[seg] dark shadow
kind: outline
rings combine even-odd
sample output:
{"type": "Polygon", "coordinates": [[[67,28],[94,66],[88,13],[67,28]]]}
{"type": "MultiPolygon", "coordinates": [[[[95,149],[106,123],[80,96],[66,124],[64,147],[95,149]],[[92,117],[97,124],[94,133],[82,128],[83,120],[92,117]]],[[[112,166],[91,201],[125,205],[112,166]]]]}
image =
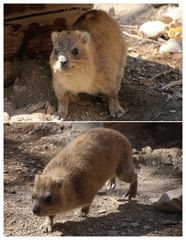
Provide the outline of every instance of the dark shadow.
{"type": "MultiPolygon", "coordinates": [[[[153,233],[159,231],[163,232],[164,229],[167,228],[167,224],[162,224],[167,222],[165,221],[169,220],[169,226],[173,225],[178,224],[182,217],[181,214],[171,214],[158,211],[152,208],[152,206],[140,204],[135,201],[132,201],[121,205],[117,208],[119,212],[112,213],[102,216],[91,217],[91,216],[76,222],[77,221],[68,221],[64,223],[55,223],[53,231],[57,231],[61,232],[65,235],[72,236],[144,236],[149,234],[153,237],[153,233]],[[172,223],[170,222],[172,218],[172,223]]],[[[169,235],[167,232],[167,236],[169,235]]]]}

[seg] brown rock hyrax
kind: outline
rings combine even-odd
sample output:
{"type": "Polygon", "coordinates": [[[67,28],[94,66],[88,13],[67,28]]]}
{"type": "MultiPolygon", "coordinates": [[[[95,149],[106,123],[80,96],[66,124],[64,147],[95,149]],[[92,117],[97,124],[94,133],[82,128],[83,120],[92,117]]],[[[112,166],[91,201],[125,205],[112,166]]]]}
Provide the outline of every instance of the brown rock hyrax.
{"type": "Polygon", "coordinates": [[[120,89],[120,85],[124,72],[124,67],[126,60],[127,48],[122,33],[116,21],[104,11],[100,10],[91,10],[80,17],[69,31],[53,32],[51,36],[53,45],[53,50],[50,57],[50,61],[53,77],[52,79],[54,90],[58,100],[58,110],[57,115],[64,118],[68,115],[68,107],[71,96],[82,92],[90,94],[100,93],[105,94],[108,98],[110,114],[114,117],[120,117],[124,114],[124,110],[120,105],[118,99],[118,93],[120,89]]]}
{"type": "Polygon", "coordinates": [[[85,215],[89,212],[89,208],[96,194],[108,180],[117,177],[122,181],[130,183],[130,187],[127,193],[130,199],[136,196],[137,186],[137,176],[134,170],[132,158],[132,148],[127,138],[117,131],[105,128],[94,128],[80,135],[69,144],[56,156],[48,163],[41,175],[36,175],[32,199],[34,200],[33,213],[39,216],[46,216],[46,219],[44,223],[41,227],[45,232],[52,231],[53,219],[55,215],[61,213],[78,208],[81,208],[81,212],[85,215]]]}

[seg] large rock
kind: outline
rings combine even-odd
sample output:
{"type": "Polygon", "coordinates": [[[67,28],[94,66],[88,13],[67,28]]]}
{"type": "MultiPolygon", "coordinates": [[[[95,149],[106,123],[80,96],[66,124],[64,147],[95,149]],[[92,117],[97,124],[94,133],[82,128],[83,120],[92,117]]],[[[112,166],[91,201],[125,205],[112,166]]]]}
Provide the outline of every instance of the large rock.
{"type": "Polygon", "coordinates": [[[181,213],[182,211],[182,189],[181,187],[164,193],[158,198],[151,198],[150,200],[153,204],[154,207],[159,210],[166,211],[164,212],[181,213]]]}

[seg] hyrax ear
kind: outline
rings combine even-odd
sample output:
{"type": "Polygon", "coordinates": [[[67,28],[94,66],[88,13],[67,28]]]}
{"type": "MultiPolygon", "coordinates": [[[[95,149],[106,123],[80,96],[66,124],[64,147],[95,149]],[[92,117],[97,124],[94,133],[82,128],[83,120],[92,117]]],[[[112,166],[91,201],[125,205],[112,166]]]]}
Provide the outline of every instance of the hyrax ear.
{"type": "Polygon", "coordinates": [[[35,182],[39,181],[41,176],[42,175],[36,174],[35,177],[35,182]]]}
{"type": "Polygon", "coordinates": [[[59,177],[58,176],[55,180],[58,186],[61,187],[63,186],[63,178],[59,177]]]}
{"type": "Polygon", "coordinates": [[[51,39],[54,46],[58,41],[59,39],[59,36],[60,32],[55,32],[57,31],[51,33],[51,39]]]}
{"type": "Polygon", "coordinates": [[[87,32],[80,32],[80,36],[79,34],[81,40],[83,43],[87,43],[90,39],[90,34],[87,32]]]}

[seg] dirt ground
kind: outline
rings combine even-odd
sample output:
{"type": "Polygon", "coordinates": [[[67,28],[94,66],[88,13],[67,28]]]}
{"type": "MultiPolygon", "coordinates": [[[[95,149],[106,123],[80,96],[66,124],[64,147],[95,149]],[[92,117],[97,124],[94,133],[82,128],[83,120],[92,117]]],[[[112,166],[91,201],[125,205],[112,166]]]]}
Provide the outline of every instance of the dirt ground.
{"type": "MultiPolygon", "coordinates": [[[[121,5],[123,4],[105,5],[96,5],[95,8],[100,8],[107,11],[113,6],[115,13],[114,18],[118,21],[125,36],[128,46],[128,58],[126,68],[119,95],[120,102],[126,112],[124,116],[118,120],[125,121],[182,121],[182,86],[177,86],[165,92],[163,88],[166,84],[173,81],[182,79],[182,53],[163,55],[159,54],[159,44],[154,42],[135,38],[126,35],[125,33],[131,34],[137,36],[138,29],[141,24],[150,20],[158,20],[163,12],[168,8],[168,5],[155,8],[151,5],[138,4],[140,5],[129,4],[121,5]]],[[[57,119],[46,110],[52,107],[49,105],[56,106],[56,99],[52,90],[51,81],[51,73],[47,58],[39,55],[37,59],[25,59],[22,63],[22,72],[21,76],[17,76],[15,83],[7,88],[5,88],[4,97],[4,111],[8,113],[11,121],[57,121],[57,119]]],[[[110,121],[117,120],[109,116],[107,99],[103,96],[90,96],[85,94],[81,94],[75,97],[70,105],[68,120],[93,121],[91,120],[104,121],[110,121]]]]}
{"type": "MultiPolygon", "coordinates": [[[[139,181],[138,192],[136,199],[129,202],[125,196],[128,186],[128,184],[117,181],[117,185],[115,190],[108,192],[104,186],[96,196],[92,204],[89,216],[85,218],[78,217],[74,211],[64,214],[56,216],[54,230],[49,236],[154,236],[182,236],[182,215],[177,213],[168,213],[154,209],[149,199],[153,197],[157,197],[166,191],[176,188],[182,184],[182,170],[181,163],[177,156],[175,158],[176,165],[161,159],[156,162],[146,161],[148,162],[138,162],[137,169],[139,181]]],[[[55,123],[13,123],[5,125],[4,151],[5,155],[4,166],[4,236],[46,236],[47,234],[43,233],[39,230],[39,226],[44,219],[32,215],[32,204],[31,195],[35,173],[41,173],[44,167],[52,157],[56,155],[68,142],[86,128],[87,124],[55,123]]],[[[150,138],[146,138],[143,147],[148,146],[150,138]]],[[[164,143],[164,147],[169,146],[168,139],[164,143]]],[[[166,151],[171,154],[171,148],[166,151]]],[[[133,150],[138,153],[141,149],[133,150]]],[[[179,148],[179,144],[173,146],[179,148]]],[[[134,143],[134,147],[138,145],[134,143]]],[[[132,136],[126,135],[130,138],[132,136]]]]}

